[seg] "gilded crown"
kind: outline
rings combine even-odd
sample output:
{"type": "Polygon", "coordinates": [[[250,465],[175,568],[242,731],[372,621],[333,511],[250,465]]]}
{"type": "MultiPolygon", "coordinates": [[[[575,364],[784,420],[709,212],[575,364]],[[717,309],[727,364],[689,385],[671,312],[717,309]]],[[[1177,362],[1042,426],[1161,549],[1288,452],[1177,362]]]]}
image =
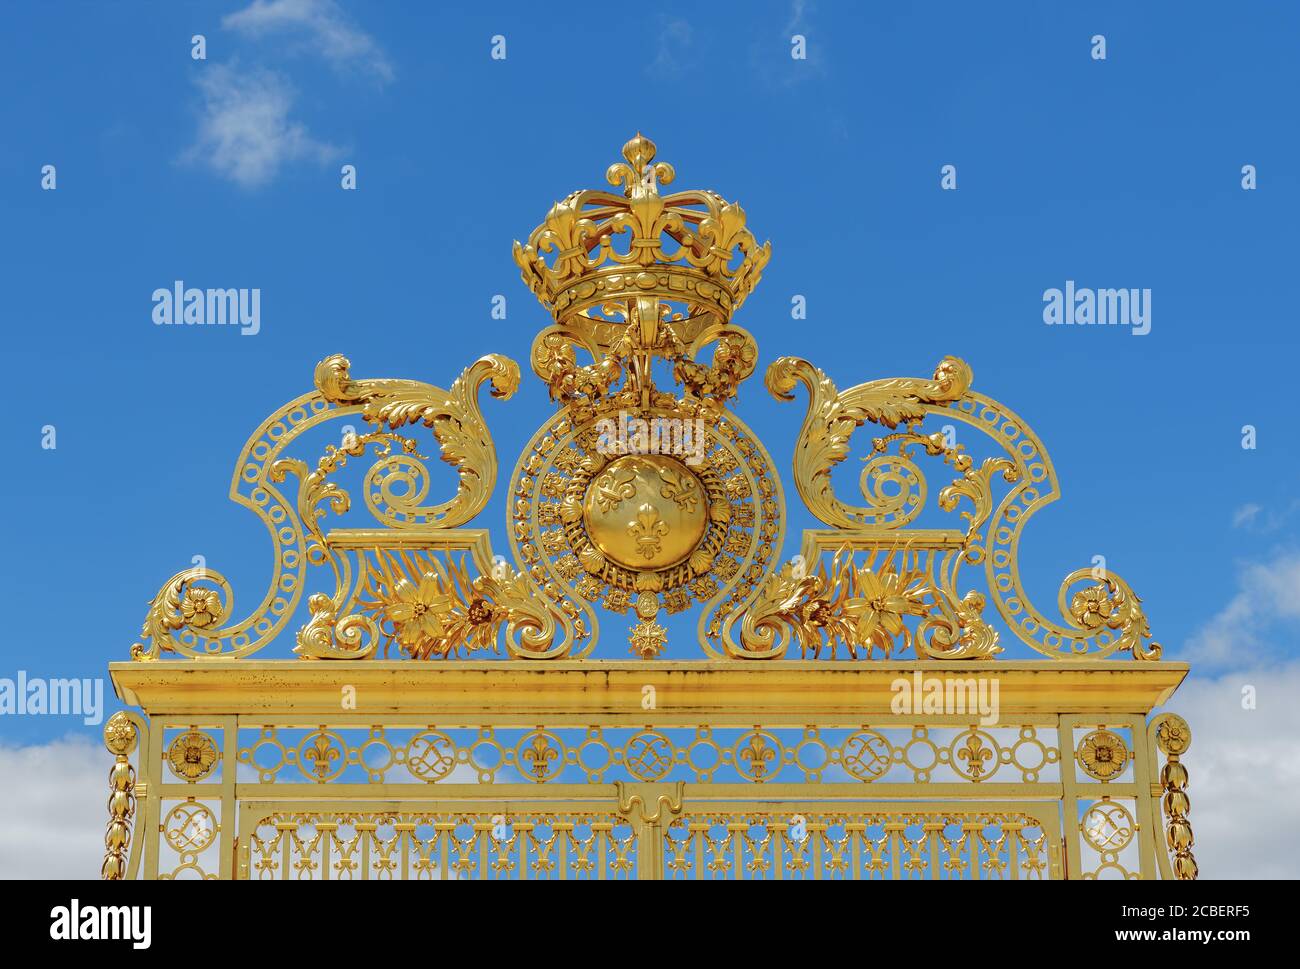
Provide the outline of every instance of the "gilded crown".
{"type": "Polygon", "coordinates": [[[695,190],[661,195],[659,189],[673,182],[676,173],[670,163],[655,161],[656,145],[639,133],[622,148],[623,161],[610,166],[605,176],[610,185],[622,188],[622,195],[599,189],[578,190],[552,206],[543,223],[532,232],[526,245],[515,241],[513,252],[525,283],[559,323],[577,322],[579,316],[599,321],[624,314],[608,307],[636,297],[649,297],[685,308],[674,318],[692,321],[697,326],[728,322],[758,282],[771,253],[770,241],[758,244],[741,207],[711,191],[695,190]]]}

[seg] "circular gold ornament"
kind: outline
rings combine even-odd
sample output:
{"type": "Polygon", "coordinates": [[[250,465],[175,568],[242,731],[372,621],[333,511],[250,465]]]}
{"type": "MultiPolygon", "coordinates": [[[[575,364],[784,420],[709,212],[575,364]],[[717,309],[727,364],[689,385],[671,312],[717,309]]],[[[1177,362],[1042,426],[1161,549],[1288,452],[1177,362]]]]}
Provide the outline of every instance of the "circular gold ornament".
{"type": "Polygon", "coordinates": [[[635,609],[638,616],[644,620],[651,620],[655,618],[659,609],[659,597],[655,592],[643,591],[636,597],[635,609]]]}
{"type": "Polygon", "coordinates": [[[1086,774],[1094,778],[1106,782],[1119,775],[1124,769],[1130,755],[1126,745],[1120,736],[1106,729],[1098,729],[1087,734],[1080,742],[1076,751],[1076,759],[1086,774]]]}
{"type": "Polygon", "coordinates": [[[202,852],[214,841],[217,831],[216,819],[211,810],[202,804],[186,801],[174,806],[163,821],[163,830],[167,844],[174,850],[192,862],[194,856],[202,852]]]}
{"type": "Polygon", "coordinates": [[[1158,718],[1156,728],[1156,739],[1158,748],[1168,755],[1176,755],[1180,756],[1189,749],[1191,737],[1189,726],[1183,718],[1174,713],[1165,713],[1158,718]]]}
{"type": "Polygon", "coordinates": [[[565,411],[542,426],[521,455],[514,474],[510,537],[516,559],[556,609],[579,618],[595,637],[600,609],[635,617],[633,652],[648,657],[663,648],[654,620],[661,608],[672,616],[700,603],[708,610],[699,620],[709,655],[719,651],[723,617],[741,612],[781,545],[784,532],[780,485],[772,461],[756,437],[729,411],[706,412],[659,393],[648,407],[630,410],[626,400],[604,400],[592,409],[565,411]],[[643,447],[643,428],[655,430],[659,444],[643,447]],[[661,446],[666,442],[683,442],[680,448],[661,446]]]}
{"type": "Polygon", "coordinates": [[[659,570],[681,563],[695,550],[705,535],[708,523],[707,499],[701,482],[685,464],[674,457],[663,455],[625,455],[612,461],[588,483],[583,503],[583,521],[592,544],[611,560],[629,570],[659,570]]]}
{"type": "Polygon", "coordinates": [[[1132,840],[1136,832],[1136,824],[1131,814],[1122,804],[1104,799],[1085,811],[1080,826],[1085,839],[1091,847],[1102,854],[1117,853],[1123,850],[1132,840]]]}
{"type": "Polygon", "coordinates": [[[137,742],[137,730],[135,725],[125,713],[119,711],[108,719],[103,728],[103,736],[105,744],[110,753],[121,756],[128,755],[135,749],[137,742]]]}
{"type": "Polygon", "coordinates": [[[213,741],[208,735],[198,731],[191,731],[177,736],[168,749],[168,761],[173,773],[189,782],[200,780],[211,772],[219,758],[219,754],[213,741]]]}

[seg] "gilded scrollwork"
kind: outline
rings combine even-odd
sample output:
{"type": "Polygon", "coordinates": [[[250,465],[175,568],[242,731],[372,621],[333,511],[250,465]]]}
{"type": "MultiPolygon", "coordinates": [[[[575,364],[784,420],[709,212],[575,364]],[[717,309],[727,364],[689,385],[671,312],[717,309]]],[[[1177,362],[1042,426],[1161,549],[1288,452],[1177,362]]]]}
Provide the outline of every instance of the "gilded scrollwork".
{"type": "Polygon", "coordinates": [[[928,412],[927,405],[946,403],[959,399],[971,385],[971,370],[963,361],[949,356],[938,364],[933,379],[893,378],[861,384],[841,393],[825,373],[799,357],[782,357],[769,366],[766,377],[767,388],[777,399],[792,400],[795,383],[802,383],[811,395],[807,412],[795,449],[794,471],[797,488],[808,509],[822,521],[836,528],[856,528],[876,519],[878,512],[873,508],[847,505],[835,496],[830,478],[833,467],[845,459],[853,431],[869,422],[893,429],[902,424],[918,424],[928,412]]]}
{"type": "Polygon", "coordinates": [[[362,615],[347,615],[339,617],[339,608],[331,597],[321,592],[309,597],[308,606],[311,619],[297,632],[294,652],[304,659],[364,659],[374,655],[380,639],[378,627],[372,618],[362,615]]]}
{"type": "Polygon", "coordinates": [[[244,446],[230,492],[267,527],[275,551],[268,592],[251,614],[236,613],[231,583],[196,557],[151,599],[133,659],[188,658],[179,670],[115,663],[115,687],[157,717],[113,716],[103,735],[113,757],[104,877],[481,877],[1015,878],[1197,876],[1187,794],[1187,724],[1170,713],[1141,721],[1179,683],[1181,664],[1159,664],[1125,676],[1115,665],[973,663],[960,675],[949,660],[993,660],[1013,635],[1052,659],[1159,658],[1139,596],[1103,567],[1066,575],[1051,621],[1028,600],[1017,558],[1024,523],[1060,493],[1044,446],[1018,415],[972,389],[971,368],[946,357],[930,377],[877,380],[843,390],[808,361],[785,356],[765,369],[767,388],[786,401],[801,383],[810,395],[793,455],[798,491],[818,520],[787,565],[782,483],[763,440],[737,416],[739,390],[760,364],[756,340],[730,319],[768,261],[739,208],[711,193],[658,194],[676,175],[639,135],[608,174],[615,191],[578,192],[555,205],[515,258],[552,318],[533,343],[529,363],[553,402],[503,485],[509,548],[497,556],[481,515],[497,482],[496,453],[478,402],[486,384],[502,399],[516,391],[520,368],[502,356],[482,357],[444,389],[412,380],[355,380],[341,355],[319,362],[315,389],[274,412],[244,446]],[[196,662],[252,655],[279,635],[308,664],[196,662]],[[683,664],[677,638],[690,620],[708,663],[683,664]],[[439,503],[433,445],[458,476],[455,493],[439,503]],[[356,683],[365,706],[334,709],[338,682],[356,683]],[[593,808],[555,813],[585,781],[593,808]],[[898,706],[897,676],[910,675],[917,694],[898,706]],[[337,678],[320,661],[360,663],[337,678]],[[609,614],[620,628],[595,652],[609,614]],[[633,663],[671,660],[641,677],[633,663]],[[781,659],[765,672],[739,665],[781,659]]]}
{"type": "Polygon", "coordinates": [[[967,498],[973,506],[972,510],[960,513],[967,523],[964,539],[967,560],[975,564],[983,559],[981,528],[992,513],[994,504],[993,477],[999,474],[1006,482],[1013,483],[1019,480],[1020,472],[1013,461],[1007,458],[985,458],[977,468],[968,455],[958,453],[953,456],[953,464],[962,476],[942,489],[938,496],[938,506],[945,511],[953,511],[961,498],[967,498]]]}
{"type": "Polygon", "coordinates": [[[1067,575],[1057,596],[1062,615],[1069,617],[1078,628],[1090,634],[1103,630],[1114,631],[1115,637],[1106,652],[1128,651],[1137,659],[1156,660],[1160,658],[1163,649],[1158,642],[1145,643],[1151,636],[1149,623],[1141,606],[1141,600],[1120,577],[1112,574],[1100,574],[1094,569],[1081,569],[1067,575]],[[1092,580],[1095,584],[1078,589],[1079,583],[1092,580]]]}
{"type": "Polygon", "coordinates": [[[757,342],[731,317],[757,283],[771,252],[748,228],[742,208],[710,191],[661,192],[677,175],[639,133],[605,175],[612,187],[575,192],[556,204],[514,254],[524,280],[553,318],[532,343],[529,362],[557,407],[523,450],[510,484],[507,515],[512,557],[499,575],[485,538],[470,567],[452,557],[467,547],[460,529],[485,509],[497,481],[496,451],[478,403],[481,388],[508,399],[519,387],[520,367],[503,355],[484,355],[445,389],[410,379],[353,379],[349,360],[335,353],[315,366],[315,389],[272,414],[243,448],[230,493],[264,521],[276,549],[270,586],[258,608],[235,622],[231,585],[205,565],[176,573],[152,600],[134,656],[245,657],[275,638],[299,611],[295,653],[306,659],[364,659],[380,655],[379,642],[418,658],[492,653],[503,640],[511,657],[578,658],[591,654],[599,638],[598,611],[636,615],[627,642],[642,659],[662,654],[668,629],[656,620],[697,606],[699,645],[710,658],[767,659],[785,655],[793,642],[804,656],[888,657],[909,650],[919,659],[988,659],[1004,651],[993,615],[1031,648],[1053,658],[1160,657],[1139,598],[1121,577],[1103,570],[1071,572],[1059,590],[1059,619],[1044,617],[1023,588],[1018,565],[1019,536],[1034,512],[1060,496],[1055,471],[1037,436],[1012,411],[972,390],[973,370],[958,357],[944,357],[930,376],[878,379],[840,390],[827,374],[800,357],[781,357],[766,368],[766,386],[778,399],[791,400],[799,383],[810,395],[793,456],[796,485],[807,508],[831,530],[804,533],[805,572],[780,568],[786,510],[778,475],[762,443],[730,409],[759,360],[757,342]],[[878,427],[862,462],[859,500],[841,501],[832,483],[859,427],[878,427]],[[324,422],[355,416],[363,422],[310,461],[285,449],[324,422]],[[455,494],[435,502],[423,427],[458,477],[455,494]],[[350,527],[327,529],[327,519],[349,515],[358,485],[365,507],[384,530],[364,541],[350,527]],[[333,588],[307,590],[310,567],[333,573],[333,588]],[[946,527],[918,527],[928,513],[946,527]]]}
{"type": "Polygon", "coordinates": [[[192,652],[190,648],[182,647],[173,634],[180,630],[188,630],[197,638],[220,625],[233,607],[233,594],[229,582],[219,573],[204,567],[195,567],[176,574],[164,586],[152,601],[142,628],[142,637],[150,646],[137,643],[132,646],[131,657],[137,660],[157,659],[160,652],[192,652]]]}
{"type": "Polygon", "coordinates": [[[938,492],[936,505],[943,512],[953,512],[965,498],[971,505],[960,513],[965,525],[957,537],[961,554],[948,557],[942,566],[936,617],[925,622],[924,651],[933,657],[960,658],[987,657],[1001,651],[995,632],[982,615],[989,600],[1014,634],[1038,652],[1057,658],[1103,658],[1124,650],[1140,660],[1160,658],[1138,596],[1114,572],[1099,576],[1091,590],[1075,589],[1090,569],[1067,575],[1059,594],[1062,620],[1053,622],[1033,606],[1020,580],[1017,557],[1020,533],[1034,512],[1060,495],[1054,471],[1042,444],[1018,417],[995,402],[971,390],[972,372],[963,361],[945,357],[930,380],[902,378],[870,382],[840,393],[825,373],[799,358],[781,358],[767,369],[767,387],[778,399],[791,399],[793,386],[801,382],[809,391],[809,404],[793,460],[796,485],[810,512],[848,537],[882,549],[908,541],[908,528],[922,512],[929,492],[919,458],[939,458],[959,475],[938,492]],[[860,479],[866,505],[849,505],[835,496],[830,474],[848,455],[851,434],[864,423],[874,423],[893,432],[875,438],[860,479]],[[963,445],[949,440],[956,423],[970,425],[1003,452],[977,460],[963,445]],[[987,591],[969,590],[959,595],[959,570],[963,564],[983,565],[987,591]],[[925,433],[920,427],[928,416],[951,422],[945,433],[925,433]]]}
{"type": "Polygon", "coordinates": [[[381,523],[395,529],[425,527],[452,528],[477,516],[489,499],[496,476],[496,453],[478,406],[477,391],[490,382],[493,396],[508,398],[518,386],[519,371],[516,363],[496,354],[484,357],[463,372],[448,390],[407,380],[352,380],[347,358],[333,354],[316,367],[316,391],[295,399],[267,419],[244,447],[232,481],[231,498],[258,514],[272,538],[275,552],[270,586],[258,608],[233,625],[233,592],[223,574],[204,565],[184,570],[168,580],[152,601],[142,628],[142,641],[132,646],[132,658],[149,661],[169,652],[191,657],[241,657],[257,651],[277,636],[294,615],[304,594],[308,567],[330,561],[335,568],[337,589],[328,606],[316,596],[308,603],[311,617],[299,638],[299,655],[361,658],[374,651],[353,642],[365,627],[352,622],[335,629],[344,608],[351,567],[329,551],[320,523],[327,511],[341,516],[351,506],[348,494],[331,477],[353,457],[361,457],[369,447],[377,458],[364,480],[366,505],[381,523]],[[415,423],[431,428],[444,460],[456,468],[460,480],[455,496],[439,504],[426,504],[429,476],[416,440],[394,432],[415,423]],[[329,446],[315,467],[284,453],[288,446],[321,423],[354,415],[377,426],[373,432],[346,435],[341,446],[329,446]],[[282,486],[290,474],[299,481],[296,495],[286,493],[282,486]]]}
{"type": "Polygon", "coordinates": [[[958,600],[950,585],[945,584],[938,599],[938,610],[921,624],[918,637],[923,652],[931,659],[989,659],[1004,650],[999,644],[999,634],[982,616],[987,601],[981,593],[971,589],[958,600]]]}
{"type": "Polygon", "coordinates": [[[416,422],[432,429],[441,449],[442,459],[456,468],[460,479],[457,494],[445,503],[404,510],[400,518],[386,523],[400,528],[405,524],[431,524],[447,528],[456,527],[474,518],[486,505],[495,482],[496,466],[495,450],[478,406],[478,388],[489,381],[493,397],[507,400],[517,389],[520,377],[518,364],[498,354],[487,355],[474,363],[446,390],[416,381],[381,379],[352,381],[348,359],[336,354],[323,360],[316,368],[316,385],[325,400],[337,405],[360,406],[363,420],[394,430],[416,422]]]}

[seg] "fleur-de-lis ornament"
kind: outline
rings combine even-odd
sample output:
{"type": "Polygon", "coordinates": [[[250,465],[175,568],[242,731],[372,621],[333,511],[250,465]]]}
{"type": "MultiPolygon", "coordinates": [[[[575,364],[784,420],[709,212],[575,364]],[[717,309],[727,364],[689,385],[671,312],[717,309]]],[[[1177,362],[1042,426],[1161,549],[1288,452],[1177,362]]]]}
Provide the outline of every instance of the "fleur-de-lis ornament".
{"type": "Polygon", "coordinates": [[[628,527],[628,532],[635,540],[638,551],[644,558],[650,559],[660,552],[662,538],[668,534],[669,526],[660,518],[656,509],[648,503],[643,503],[639,508],[635,519],[628,527]]]}

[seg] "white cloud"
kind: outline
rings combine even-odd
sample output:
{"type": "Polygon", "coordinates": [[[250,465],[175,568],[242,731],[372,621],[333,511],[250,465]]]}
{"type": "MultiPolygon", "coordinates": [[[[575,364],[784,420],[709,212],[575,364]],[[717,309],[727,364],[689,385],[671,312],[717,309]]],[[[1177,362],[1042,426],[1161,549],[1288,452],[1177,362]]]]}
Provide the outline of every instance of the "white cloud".
{"type": "Polygon", "coordinates": [[[1295,823],[1295,805],[1300,799],[1300,746],[1294,741],[1300,728],[1300,661],[1278,666],[1261,666],[1212,678],[1189,677],[1167,708],[1185,718],[1192,730],[1192,745],[1183,759],[1189,770],[1190,818],[1195,838],[1194,851],[1202,878],[1300,879],[1300,832],[1295,823]],[[1256,709],[1242,709],[1242,689],[1250,685],[1256,692],[1256,709]]]}
{"type": "Polygon", "coordinates": [[[303,159],[323,163],[337,156],[338,149],[313,139],[303,125],[288,118],[294,98],[293,90],[280,75],[263,70],[241,71],[231,65],[215,65],[199,74],[197,82],[205,100],[195,143],[183,155],[184,160],[201,164],[244,188],[255,188],[271,181],[285,163],[303,159]]]}
{"type": "Polygon", "coordinates": [[[374,38],[354,25],[334,0],[255,0],[252,4],[223,18],[222,26],[256,38],[277,34],[298,35],[311,51],[318,54],[338,68],[357,67],[371,74],[383,82],[393,81],[395,75],[391,64],[374,38]]]}
{"type": "Polygon", "coordinates": [[[1258,662],[1277,655],[1277,643],[1293,643],[1294,622],[1300,618],[1300,553],[1282,553],[1267,561],[1251,563],[1242,570],[1238,579],[1238,589],[1226,606],[1190,638],[1177,658],[1217,668],[1240,664],[1243,656],[1255,656],[1258,662]]]}
{"type": "Polygon", "coordinates": [[[1252,503],[1248,503],[1235,510],[1233,517],[1233,526],[1238,528],[1248,526],[1254,523],[1263,509],[1260,505],[1252,503]]]}
{"type": "Polygon", "coordinates": [[[107,820],[108,777],[113,757],[100,745],[75,735],[62,740],[27,747],[0,746],[0,879],[58,878],[63,879],[98,879],[104,851],[103,839],[107,820]]]}
{"type": "Polygon", "coordinates": [[[647,70],[656,75],[670,75],[680,73],[684,68],[683,59],[693,42],[693,30],[689,22],[679,19],[669,19],[661,17],[658,34],[658,44],[655,56],[647,70]]]}
{"type": "Polygon", "coordinates": [[[1233,527],[1256,533],[1273,533],[1289,523],[1300,509],[1300,500],[1294,499],[1284,506],[1267,507],[1251,502],[1243,505],[1234,511],[1232,521],[1233,527]]]}
{"type": "Polygon", "coordinates": [[[790,13],[783,32],[788,34],[805,30],[804,22],[808,6],[806,0],[793,0],[790,9],[790,13]]]}
{"type": "MultiPolygon", "coordinates": [[[[788,15],[779,31],[767,26],[750,44],[749,53],[754,79],[769,86],[789,89],[802,83],[826,77],[825,31],[818,32],[813,23],[816,6],[807,0],[792,0],[788,8],[788,15]],[[802,60],[792,57],[794,39],[796,35],[804,38],[802,60]]],[[[832,130],[844,124],[841,118],[831,118],[832,130]]]]}

